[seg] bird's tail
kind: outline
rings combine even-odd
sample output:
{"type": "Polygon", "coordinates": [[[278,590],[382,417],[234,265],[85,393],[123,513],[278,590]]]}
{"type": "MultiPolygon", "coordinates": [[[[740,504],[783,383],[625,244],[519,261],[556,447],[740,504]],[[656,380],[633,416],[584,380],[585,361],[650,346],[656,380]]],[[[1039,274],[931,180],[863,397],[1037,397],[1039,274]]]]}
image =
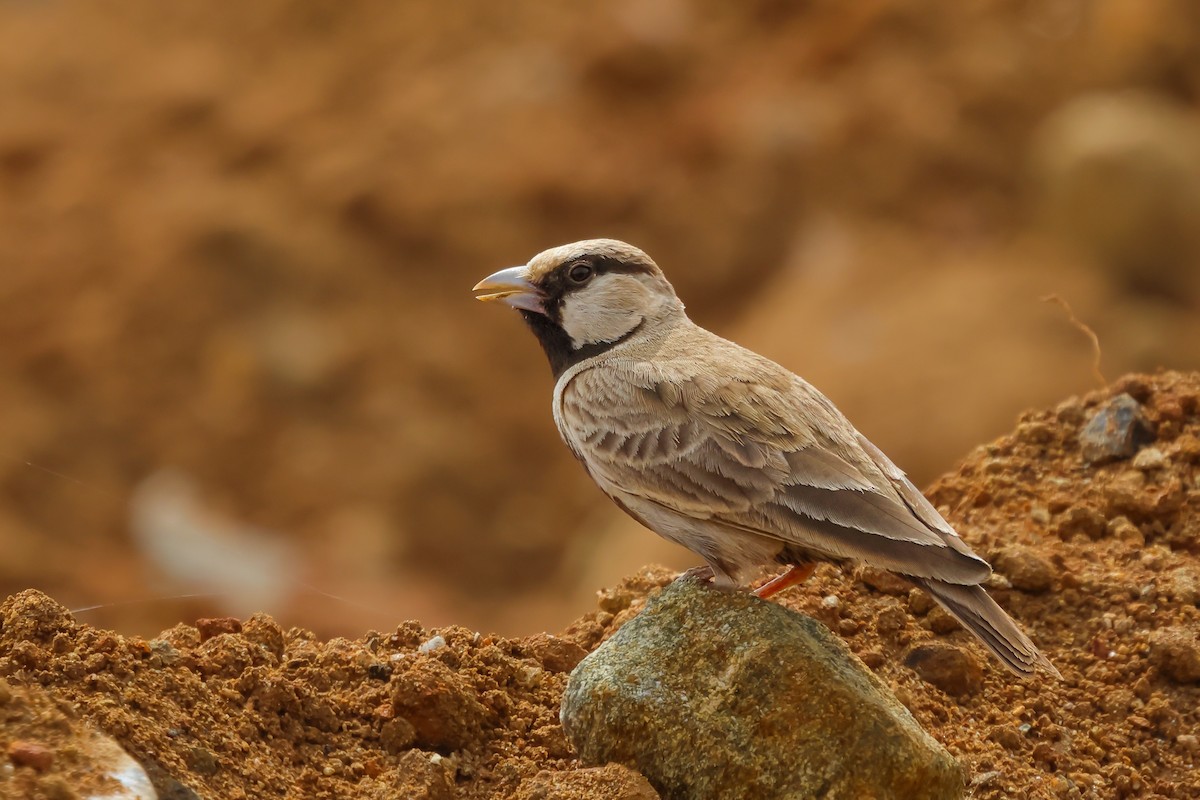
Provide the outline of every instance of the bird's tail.
{"type": "Polygon", "coordinates": [[[919,578],[914,581],[931,594],[934,599],[985,645],[1011,671],[1022,677],[1030,677],[1038,667],[1061,680],[1061,674],[999,605],[979,585],[964,585],[948,583],[933,579],[919,578]]]}

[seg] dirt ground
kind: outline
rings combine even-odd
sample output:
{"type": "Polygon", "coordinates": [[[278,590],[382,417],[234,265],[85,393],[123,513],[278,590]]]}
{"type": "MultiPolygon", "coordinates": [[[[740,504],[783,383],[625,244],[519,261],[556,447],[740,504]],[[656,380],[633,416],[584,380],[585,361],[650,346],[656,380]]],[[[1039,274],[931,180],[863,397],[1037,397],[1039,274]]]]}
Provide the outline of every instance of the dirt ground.
{"type": "Polygon", "coordinates": [[[397,615],[519,634],[562,627],[591,604],[586,595],[648,561],[648,536],[627,547],[604,531],[616,514],[559,443],[548,414],[550,382],[540,353],[511,316],[472,303],[469,287],[482,275],[570,239],[612,234],[638,243],[659,258],[698,320],[780,359],[827,391],[869,436],[924,485],[973,444],[1005,431],[1019,410],[1093,387],[1089,344],[1042,295],[1059,291],[1102,336],[1108,377],[1135,369],[1200,367],[1200,299],[1187,286],[1199,251],[1169,221],[1188,212],[1200,182],[1191,160],[1200,78],[1200,6],[1190,0],[1021,3],[662,0],[587,4],[261,0],[248,5],[122,0],[114,3],[0,2],[0,596],[39,587],[97,625],[147,636],[181,618],[261,611],[328,636],[390,626],[397,615]],[[1074,127],[1132,137],[1126,154],[1095,174],[1070,170],[1087,155],[1051,122],[1088,91],[1145,101],[1074,127]]]}
{"type": "MultiPolygon", "coordinates": [[[[827,623],[892,688],[923,725],[969,768],[973,798],[1195,798],[1200,794],[1200,372],[1125,377],[1108,389],[1024,415],[1013,433],[976,449],[959,468],[936,482],[931,497],[974,548],[996,565],[991,592],[1029,631],[1063,675],[1061,683],[1044,676],[1022,683],[995,666],[926,596],[893,577],[867,570],[847,575],[827,566],[780,601],[827,623]],[[1080,429],[1101,405],[1122,392],[1140,402],[1148,430],[1138,454],[1094,466],[1082,459],[1080,429]]],[[[429,629],[414,621],[354,638],[322,640],[302,629],[285,630],[266,615],[176,625],[149,641],[82,625],[46,595],[28,590],[0,604],[0,734],[48,749],[50,763],[0,770],[0,796],[66,799],[76,752],[53,738],[72,725],[88,722],[113,737],[148,767],[167,798],[210,797],[383,798],[653,798],[641,777],[625,769],[580,770],[558,724],[559,701],[569,670],[674,575],[653,567],[600,594],[597,608],[562,632],[509,639],[456,627],[429,629]],[[50,707],[50,721],[19,728],[50,707]]]]}

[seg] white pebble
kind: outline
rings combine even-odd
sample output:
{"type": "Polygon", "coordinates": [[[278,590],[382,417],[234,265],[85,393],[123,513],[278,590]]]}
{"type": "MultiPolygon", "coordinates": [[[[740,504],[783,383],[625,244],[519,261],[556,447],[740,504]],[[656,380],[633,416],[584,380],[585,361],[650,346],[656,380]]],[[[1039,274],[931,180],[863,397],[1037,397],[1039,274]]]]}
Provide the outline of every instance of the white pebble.
{"type": "Polygon", "coordinates": [[[1146,448],[1139,451],[1134,457],[1132,461],[1132,465],[1136,470],[1147,471],[1163,468],[1166,459],[1163,452],[1156,448],[1146,448]]]}
{"type": "Polygon", "coordinates": [[[419,646],[419,652],[427,654],[434,652],[446,646],[446,641],[442,635],[435,635],[419,646]]]}
{"type": "Polygon", "coordinates": [[[837,596],[833,595],[828,595],[821,599],[821,607],[828,609],[836,609],[839,605],[839,600],[837,596]]]}

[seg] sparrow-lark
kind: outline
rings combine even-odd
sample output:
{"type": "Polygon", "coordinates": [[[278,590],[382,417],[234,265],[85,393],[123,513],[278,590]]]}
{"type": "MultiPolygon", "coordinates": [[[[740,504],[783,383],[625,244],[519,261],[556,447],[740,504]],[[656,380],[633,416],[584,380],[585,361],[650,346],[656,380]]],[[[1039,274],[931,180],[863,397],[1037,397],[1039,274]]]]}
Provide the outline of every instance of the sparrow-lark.
{"type": "Polygon", "coordinates": [[[556,378],[552,411],[560,434],[602,490],[641,524],[702,556],[717,585],[736,586],[753,570],[766,565],[790,566],[789,571],[757,590],[763,598],[806,578],[817,561],[858,561],[899,573],[927,591],[1015,673],[1028,676],[1037,668],[1059,674],[1025,634],[979,585],[992,574],[989,565],[969,548],[918,489],[817,390],[792,372],[693,323],[661,270],[643,251],[620,241],[599,238],[542,251],[525,265],[497,271],[474,287],[481,300],[502,302],[519,310],[545,351],[556,378]]]}

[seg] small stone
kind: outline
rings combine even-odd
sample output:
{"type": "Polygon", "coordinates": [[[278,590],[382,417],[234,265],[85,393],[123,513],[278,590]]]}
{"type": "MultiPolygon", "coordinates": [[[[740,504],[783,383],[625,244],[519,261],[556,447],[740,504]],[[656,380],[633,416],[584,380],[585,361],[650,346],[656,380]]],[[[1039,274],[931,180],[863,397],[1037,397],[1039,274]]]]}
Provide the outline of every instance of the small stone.
{"type": "Polygon", "coordinates": [[[886,656],[879,650],[869,650],[861,653],[860,657],[864,664],[873,670],[877,669],[884,665],[888,660],[886,656]]]}
{"type": "Polygon", "coordinates": [[[242,634],[250,641],[258,644],[278,658],[283,656],[285,645],[285,635],[281,626],[272,618],[266,614],[259,612],[251,616],[242,626],[242,634]]]}
{"type": "Polygon", "coordinates": [[[872,567],[861,567],[859,577],[866,585],[883,594],[899,596],[907,595],[912,587],[912,582],[892,572],[872,567]]]}
{"type": "Polygon", "coordinates": [[[433,636],[424,642],[418,648],[418,652],[426,654],[431,653],[446,647],[446,640],[442,635],[438,634],[433,636]]]}
{"type": "Polygon", "coordinates": [[[594,767],[558,772],[544,770],[523,781],[513,800],[575,800],[579,798],[612,798],[622,800],[658,800],[659,795],[643,775],[622,764],[612,763],[599,767],[594,767]]]}
{"type": "Polygon", "coordinates": [[[385,751],[393,756],[410,749],[416,740],[416,731],[412,724],[402,717],[395,717],[385,722],[381,729],[380,740],[385,751]]]}
{"type": "Polygon", "coordinates": [[[1083,405],[1078,397],[1073,396],[1057,404],[1055,411],[1056,418],[1061,422],[1072,425],[1077,425],[1083,421],[1083,405]]]}
{"type": "Polygon", "coordinates": [[[1163,674],[1176,683],[1200,683],[1200,643],[1195,632],[1189,629],[1174,627],[1153,632],[1150,637],[1150,660],[1163,674]]]}
{"type": "Polygon", "coordinates": [[[1062,757],[1062,753],[1054,747],[1049,742],[1039,742],[1034,748],[1031,757],[1033,761],[1047,764],[1053,768],[1062,757]]]}
{"type": "Polygon", "coordinates": [[[849,637],[855,635],[860,631],[861,627],[859,622],[853,619],[843,619],[837,622],[837,628],[840,635],[844,637],[849,637]]]}
{"type": "Polygon", "coordinates": [[[992,770],[980,773],[972,777],[971,782],[971,786],[976,788],[985,786],[1000,777],[1002,773],[996,770],[992,770]]]}
{"type": "Polygon", "coordinates": [[[46,772],[52,766],[54,759],[54,752],[40,743],[21,740],[14,740],[8,745],[7,752],[9,758],[14,765],[30,767],[38,772],[46,772]]]}
{"type": "Polygon", "coordinates": [[[455,793],[452,777],[449,770],[438,760],[419,750],[410,750],[398,759],[396,772],[399,777],[389,796],[427,800],[453,800],[455,793]]]}
{"type": "Polygon", "coordinates": [[[1100,539],[1107,530],[1107,521],[1103,514],[1088,506],[1078,505],[1069,508],[1060,515],[1055,527],[1056,534],[1061,538],[1068,539],[1075,534],[1082,534],[1092,539],[1100,539]]]}
{"type": "MultiPolygon", "coordinates": [[[[1187,568],[1179,568],[1166,575],[1161,587],[1163,593],[1180,603],[1186,605],[1196,605],[1200,597],[1200,583],[1195,572],[1187,568]]],[[[0,698],[4,692],[0,687],[0,698]]]]}
{"type": "Polygon", "coordinates": [[[233,617],[223,617],[219,618],[205,618],[197,619],[195,625],[200,634],[202,643],[219,635],[241,633],[242,629],[241,621],[233,617]]]}
{"type": "Polygon", "coordinates": [[[1016,752],[1022,750],[1026,743],[1026,740],[1022,733],[1016,729],[1011,727],[1000,727],[992,731],[989,736],[993,740],[1009,751],[1016,752]]]}
{"type": "Polygon", "coordinates": [[[1055,571],[1048,561],[1030,550],[1022,548],[1011,548],[999,554],[995,560],[995,568],[1006,576],[1013,587],[1019,590],[1031,593],[1043,593],[1054,585],[1055,571]]]}
{"type": "Polygon", "coordinates": [[[914,587],[908,594],[908,606],[910,611],[917,616],[923,616],[929,613],[936,606],[936,602],[928,593],[914,587]]]}
{"type": "Polygon", "coordinates": [[[432,656],[423,656],[396,664],[392,680],[392,704],[395,715],[407,719],[415,730],[415,742],[418,746],[436,750],[451,751],[459,749],[467,744],[485,722],[487,711],[478,700],[476,690],[457,673],[432,656]]]}
{"type": "Polygon", "coordinates": [[[1181,748],[1190,753],[1200,752],[1200,737],[1193,734],[1181,734],[1176,737],[1176,742],[1181,748]]]}
{"type": "Polygon", "coordinates": [[[204,776],[211,776],[217,773],[219,769],[219,763],[215,755],[209,750],[202,747],[197,746],[187,749],[184,753],[184,759],[191,771],[204,776]]]}
{"type": "Polygon", "coordinates": [[[962,629],[960,623],[948,612],[940,606],[936,606],[929,613],[926,618],[926,622],[932,632],[942,635],[946,635],[962,629]]]}
{"type": "Polygon", "coordinates": [[[663,797],[745,800],[773,797],[885,797],[960,798],[965,787],[962,771],[950,755],[923,731],[889,689],[851,654],[844,642],[815,620],[745,594],[719,592],[688,582],[676,582],[648,602],[644,610],[580,663],[571,676],[563,700],[561,718],[565,732],[585,765],[615,762],[635,766],[663,797]]]}
{"type": "Polygon", "coordinates": [[[952,696],[960,697],[978,692],[982,688],[983,676],[983,667],[974,655],[960,647],[940,642],[932,642],[916,646],[905,658],[905,665],[911,668],[924,680],[952,696]]]}
{"type": "Polygon", "coordinates": [[[1155,436],[1137,401],[1126,392],[1112,398],[1090,418],[1079,435],[1081,454],[1086,463],[1095,466],[1133,456],[1140,447],[1153,441],[1155,436]]]}
{"type": "Polygon", "coordinates": [[[1160,449],[1152,447],[1148,447],[1139,451],[1134,457],[1131,463],[1134,469],[1142,471],[1152,471],[1162,468],[1165,464],[1166,459],[1164,454],[1160,449]]]}
{"type": "Polygon", "coordinates": [[[181,657],[180,653],[169,641],[162,639],[154,639],[147,643],[151,653],[150,662],[152,666],[159,667],[169,667],[173,666],[179,662],[181,657]]]}
{"type": "Polygon", "coordinates": [[[367,670],[367,675],[369,679],[385,682],[389,680],[393,672],[393,668],[390,664],[382,662],[375,662],[368,665],[367,670]]]}
{"type": "Polygon", "coordinates": [[[897,606],[890,606],[881,610],[876,617],[876,630],[881,633],[888,634],[893,634],[903,629],[907,624],[908,620],[908,616],[904,609],[897,606]]]}
{"type": "Polygon", "coordinates": [[[543,633],[529,637],[524,643],[524,649],[541,663],[544,669],[552,673],[563,673],[572,671],[586,655],[587,651],[577,644],[558,637],[543,633]]]}
{"type": "Polygon", "coordinates": [[[1013,584],[1006,575],[998,571],[994,571],[982,585],[989,590],[1007,590],[1013,588],[1013,584]]]}
{"type": "Polygon", "coordinates": [[[1145,544],[1145,539],[1140,529],[1124,516],[1117,516],[1108,522],[1106,529],[1108,535],[1119,540],[1132,543],[1140,547],[1145,544]]]}
{"type": "Polygon", "coordinates": [[[1014,438],[1023,443],[1036,445],[1047,444],[1055,439],[1055,428],[1046,422],[1032,421],[1021,422],[1013,433],[1014,438]]]}

